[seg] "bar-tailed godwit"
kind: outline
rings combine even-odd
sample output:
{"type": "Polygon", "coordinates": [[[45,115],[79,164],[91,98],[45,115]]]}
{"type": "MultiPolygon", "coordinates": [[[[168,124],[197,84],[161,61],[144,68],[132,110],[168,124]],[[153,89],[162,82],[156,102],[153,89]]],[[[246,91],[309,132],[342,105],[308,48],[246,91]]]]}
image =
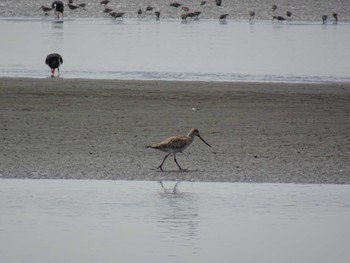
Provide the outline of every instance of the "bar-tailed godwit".
{"type": "Polygon", "coordinates": [[[44,11],[45,15],[48,15],[48,12],[52,10],[53,8],[45,6],[42,6],[38,9],[42,9],[40,10],[44,11]]]}
{"type": "Polygon", "coordinates": [[[219,17],[219,21],[224,23],[225,21],[226,23],[226,19],[229,14],[221,14],[219,17]]]}
{"type": "Polygon", "coordinates": [[[123,19],[123,17],[125,13],[126,12],[119,12],[113,11],[109,13],[113,19],[114,18],[117,19],[117,18],[122,19],[123,19]]]}
{"type": "Polygon", "coordinates": [[[177,2],[172,2],[174,3],[170,3],[170,6],[177,8],[180,6],[181,6],[181,4],[177,2]]]}
{"type": "Polygon", "coordinates": [[[198,129],[193,128],[187,135],[178,135],[170,137],[159,143],[147,146],[145,147],[147,148],[151,148],[159,150],[168,153],[164,158],[162,162],[157,168],[163,171],[162,167],[165,161],[170,154],[174,154],[174,160],[180,170],[183,170],[178,163],[176,159],[176,153],[182,153],[187,147],[191,145],[195,136],[198,136],[204,143],[210,147],[211,147],[200,135],[198,129]]]}
{"type": "Polygon", "coordinates": [[[100,5],[106,5],[111,1],[107,0],[101,0],[100,3],[100,5]]]}
{"type": "Polygon", "coordinates": [[[275,20],[275,18],[278,22],[282,22],[287,19],[281,16],[273,16],[273,20],[275,20]]]}

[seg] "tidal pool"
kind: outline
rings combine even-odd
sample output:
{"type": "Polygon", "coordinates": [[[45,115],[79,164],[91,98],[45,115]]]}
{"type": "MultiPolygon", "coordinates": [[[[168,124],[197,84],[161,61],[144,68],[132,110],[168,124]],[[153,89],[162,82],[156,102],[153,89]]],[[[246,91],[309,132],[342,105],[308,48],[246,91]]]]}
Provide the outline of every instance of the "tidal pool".
{"type": "Polygon", "coordinates": [[[349,246],[350,242],[350,185],[255,184],[227,183],[171,182],[122,181],[54,180],[0,179],[0,261],[6,263],[69,262],[200,262],[288,262],[309,263],[348,262],[350,258],[349,246]]]}

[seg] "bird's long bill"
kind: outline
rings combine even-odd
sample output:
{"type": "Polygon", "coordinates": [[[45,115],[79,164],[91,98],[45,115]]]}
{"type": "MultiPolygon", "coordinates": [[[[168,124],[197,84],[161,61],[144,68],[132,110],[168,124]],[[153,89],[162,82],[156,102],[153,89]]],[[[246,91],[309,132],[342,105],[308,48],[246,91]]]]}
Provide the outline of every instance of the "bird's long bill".
{"type": "Polygon", "coordinates": [[[210,145],[209,145],[199,134],[198,136],[204,143],[210,147],[212,146],[210,145]]]}

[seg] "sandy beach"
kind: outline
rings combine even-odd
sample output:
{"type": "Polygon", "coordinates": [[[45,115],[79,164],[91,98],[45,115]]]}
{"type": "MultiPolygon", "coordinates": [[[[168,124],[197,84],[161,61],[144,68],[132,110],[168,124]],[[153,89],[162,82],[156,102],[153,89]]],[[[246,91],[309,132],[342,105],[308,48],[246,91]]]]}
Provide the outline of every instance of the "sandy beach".
{"type": "Polygon", "coordinates": [[[325,183],[350,184],[350,84],[301,84],[255,83],[192,82],[96,80],[66,79],[28,79],[0,78],[0,137],[1,141],[0,162],[0,177],[5,178],[45,178],[153,180],[169,180],[239,182],[325,183]],[[155,168],[161,163],[165,153],[144,147],[176,134],[187,134],[192,127],[198,128],[202,136],[213,148],[208,147],[197,138],[185,152],[177,155],[178,163],[188,171],[179,171],[172,158],[165,161],[163,173],[155,168]]]}

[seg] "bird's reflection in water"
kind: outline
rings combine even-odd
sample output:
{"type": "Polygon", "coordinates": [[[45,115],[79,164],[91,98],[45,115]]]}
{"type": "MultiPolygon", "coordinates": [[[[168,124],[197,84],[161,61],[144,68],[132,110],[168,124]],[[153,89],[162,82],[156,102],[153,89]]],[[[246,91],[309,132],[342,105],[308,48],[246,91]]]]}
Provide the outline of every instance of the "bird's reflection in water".
{"type": "Polygon", "coordinates": [[[182,192],[179,188],[181,181],[176,182],[172,187],[166,187],[164,183],[161,180],[159,183],[162,189],[162,191],[159,196],[157,208],[159,209],[158,216],[158,223],[161,228],[165,230],[162,236],[164,242],[176,242],[176,240],[185,240],[187,243],[182,245],[192,247],[196,250],[196,235],[197,237],[199,218],[197,197],[195,194],[187,192],[182,192]]]}
{"type": "Polygon", "coordinates": [[[53,45],[55,45],[51,48],[57,48],[61,46],[63,42],[64,36],[64,28],[63,23],[56,23],[55,21],[53,22],[52,23],[52,29],[53,29],[50,34],[53,39],[53,45]]]}
{"type": "Polygon", "coordinates": [[[179,184],[180,182],[181,184],[181,181],[177,181],[173,187],[172,189],[167,189],[164,185],[162,181],[159,181],[159,183],[163,190],[165,194],[169,194],[170,193],[175,194],[179,193],[177,192],[177,188],[179,184]]]}

